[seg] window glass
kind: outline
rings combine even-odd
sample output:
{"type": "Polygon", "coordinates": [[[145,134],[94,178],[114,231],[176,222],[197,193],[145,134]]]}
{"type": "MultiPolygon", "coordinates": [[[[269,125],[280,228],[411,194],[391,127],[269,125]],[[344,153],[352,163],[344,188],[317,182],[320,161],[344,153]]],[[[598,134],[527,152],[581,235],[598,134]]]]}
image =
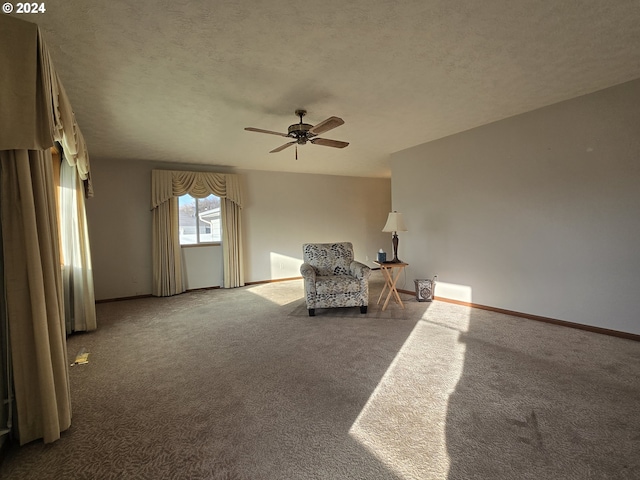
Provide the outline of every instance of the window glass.
{"type": "Polygon", "coordinates": [[[190,195],[179,196],[179,213],[180,245],[192,245],[204,243],[215,243],[221,241],[220,202],[219,197],[213,195],[203,198],[195,198],[190,195]]]}

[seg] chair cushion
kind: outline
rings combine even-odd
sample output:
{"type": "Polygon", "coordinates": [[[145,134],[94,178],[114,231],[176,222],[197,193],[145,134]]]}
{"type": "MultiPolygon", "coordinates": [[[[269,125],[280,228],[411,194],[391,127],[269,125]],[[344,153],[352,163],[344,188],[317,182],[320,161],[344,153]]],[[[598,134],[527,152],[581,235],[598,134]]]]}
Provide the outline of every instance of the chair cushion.
{"type": "Polygon", "coordinates": [[[316,292],[321,295],[328,294],[335,294],[361,292],[361,284],[359,280],[352,276],[348,275],[332,275],[328,276],[316,276],[316,292]]]}
{"type": "Polygon", "coordinates": [[[332,275],[346,275],[350,273],[349,267],[354,258],[353,247],[350,242],[342,242],[344,243],[324,244],[303,244],[303,254],[304,262],[311,264],[316,270],[317,274],[325,276],[332,275]]]}

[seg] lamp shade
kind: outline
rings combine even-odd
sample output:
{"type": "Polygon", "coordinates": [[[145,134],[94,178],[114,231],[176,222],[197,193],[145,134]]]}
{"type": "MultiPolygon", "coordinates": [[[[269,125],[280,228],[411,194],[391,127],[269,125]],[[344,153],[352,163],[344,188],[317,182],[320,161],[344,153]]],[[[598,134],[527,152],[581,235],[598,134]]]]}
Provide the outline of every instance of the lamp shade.
{"type": "Polygon", "coordinates": [[[389,213],[387,221],[382,231],[385,232],[389,232],[408,231],[404,222],[402,214],[394,211],[389,213]]]}

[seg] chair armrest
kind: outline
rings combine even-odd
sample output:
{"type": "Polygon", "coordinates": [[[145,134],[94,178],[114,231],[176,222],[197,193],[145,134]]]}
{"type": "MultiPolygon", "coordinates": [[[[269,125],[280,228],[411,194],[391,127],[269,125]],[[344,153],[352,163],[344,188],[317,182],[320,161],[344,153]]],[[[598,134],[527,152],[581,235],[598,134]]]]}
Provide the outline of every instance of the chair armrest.
{"type": "Polygon", "coordinates": [[[350,273],[354,276],[359,279],[368,279],[371,273],[371,268],[366,265],[357,261],[352,261],[350,265],[350,273]]]}
{"type": "Polygon", "coordinates": [[[307,263],[303,263],[300,268],[300,272],[304,279],[306,280],[310,280],[315,281],[316,273],[316,272],[313,266],[307,263]]]}

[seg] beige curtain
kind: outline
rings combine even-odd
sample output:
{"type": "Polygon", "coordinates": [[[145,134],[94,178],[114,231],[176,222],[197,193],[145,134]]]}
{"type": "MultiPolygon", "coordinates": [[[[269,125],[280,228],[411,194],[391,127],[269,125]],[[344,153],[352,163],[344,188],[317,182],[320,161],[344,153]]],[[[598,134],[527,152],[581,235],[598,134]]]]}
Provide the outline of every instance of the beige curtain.
{"type": "Polygon", "coordinates": [[[84,181],[87,195],[91,197],[93,191],[91,181],[89,158],[85,141],[65,90],[53,65],[47,46],[39,29],[36,24],[5,15],[0,15],[0,64],[3,70],[0,79],[0,150],[26,149],[31,150],[42,150],[52,147],[55,141],[60,142],[70,165],[77,167],[80,178],[84,181]]]}
{"type": "Polygon", "coordinates": [[[60,223],[63,264],[63,280],[66,332],[90,331],[97,329],[93,275],[85,207],[85,193],[84,186],[76,166],[71,166],[64,159],[61,164],[60,187],[60,223]]]}
{"type": "Polygon", "coordinates": [[[153,210],[153,243],[152,247],[153,261],[153,296],[169,296],[178,294],[185,291],[182,272],[181,252],[179,238],[178,211],[178,197],[172,197],[153,210]]]}
{"type": "Polygon", "coordinates": [[[222,230],[223,264],[224,284],[225,288],[239,287],[244,285],[244,277],[242,243],[241,209],[237,204],[227,199],[221,199],[221,217],[223,224],[222,230]]]}
{"type": "Polygon", "coordinates": [[[18,425],[18,434],[21,445],[40,438],[49,443],[60,438],[60,432],[70,427],[71,412],[59,252],[51,155],[49,151],[8,150],[0,152],[0,174],[1,178],[0,207],[3,247],[7,315],[9,324],[18,425]]]}
{"type": "Polygon", "coordinates": [[[167,170],[152,170],[152,209],[173,197],[188,194],[198,198],[203,198],[211,194],[231,200],[242,208],[243,199],[238,175],[206,172],[173,171],[167,170]]]}
{"type": "Polygon", "coordinates": [[[6,307],[10,334],[19,440],[23,444],[40,437],[49,443],[59,438],[60,432],[69,427],[71,416],[58,240],[49,149],[57,139],[63,146],[70,164],[76,167],[88,194],[92,192],[87,149],[65,91],[55,70],[41,32],[36,24],[5,15],[0,15],[0,155],[1,169],[0,213],[3,242],[6,307]]]}
{"type": "Polygon", "coordinates": [[[206,172],[171,171],[167,170],[152,170],[152,177],[153,243],[153,294],[159,296],[166,296],[184,292],[181,263],[181,251],[179,243],[177,196],[189,194],[200,199],[212,194],[222,198],[221,219],[223,234],[224,288],[232,288],[244,285],[241,219],[243,196],[238,175],[206,172]]]}
{"type": "Polygon", "coordinates": [[[0,15],[0,63],[2,70],[0,77],[0,150],[26,149],[31,150],[42,150],[53,146],[53,118],[51,92],[47,93],[47,87],[50,83],[51,72],[49,59],[44,60],[43,55],[48,56],[36,24],[5,15],[0,15]]]}

